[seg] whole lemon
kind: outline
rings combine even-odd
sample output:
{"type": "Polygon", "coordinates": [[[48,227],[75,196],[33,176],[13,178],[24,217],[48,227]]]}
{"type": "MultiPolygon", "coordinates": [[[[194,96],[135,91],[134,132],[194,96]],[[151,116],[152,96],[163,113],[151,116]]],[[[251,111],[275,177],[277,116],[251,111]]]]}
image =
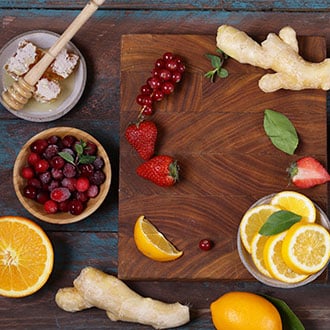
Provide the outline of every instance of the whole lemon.
{"type": "Polygon", "coordinates": [[[266,299],[256,294],[245,292],[230,292],[223,295],[212,303],[210,306],[213,323],[217,330],[282,330],[282,321],[279,313],[275,306],[266,299]]]}

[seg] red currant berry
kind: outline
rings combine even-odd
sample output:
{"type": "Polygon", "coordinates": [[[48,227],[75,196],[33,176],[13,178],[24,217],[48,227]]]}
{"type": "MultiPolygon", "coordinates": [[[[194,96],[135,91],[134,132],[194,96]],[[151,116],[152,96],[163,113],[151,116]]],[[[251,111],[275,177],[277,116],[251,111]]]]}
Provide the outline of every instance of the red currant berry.
{"type": "Polygon", "coordinates": [[[210,250],[213,246],[213,242],[211,240],[207,239],[202,239],[199,243],[199,247],[201,250],[206,251],[210,250]]]}
{"type": "Polygon", "coordinates": [[[166,62],[173,59],[174,56],[173,53],[169,52],[167,52],[163,54],[163,60],[166,62]]]}
{"type": "Polygon", "coordinates": [[[136,103],[140,105],[143,105],[144,96],[146,95],[140,94],[136,97],[136,103]]]}
{"type": "Polygon", "coordinates": [[[152,77],[148,79],[147,82],[149,86],[153,89],[157,89],[161,86],[161,82],[159,78],[155,77],[152,77]]]}
{"type": "Polygon", "coordinates": [[[159,59],[156,60],[155,64],[155,68],[160,69],[164,68],[165,67],[165,63],[164,59],[159,58],[159,59]]]}
{"type": "Polygon", "coordinates": [[[149,116],[153,114],[153,110],[152,107],[148,106],[144,106],[143,108],[143,112],[141,112],[145,115],[149,116]]]}
{"type": "Polygon", "coordinates": [[[163,93],[167,95],[172,93],[174,90],[174,84],[171,82],[167,81],[162,84],[161,89],[163,92],[163,93]]]}
{"type": "Polygon", "coordinates": [[[178,63],[177,70],[182,73],[185,71],[185,65],[182,63],[178,63]]]}
{"type": "Polygon", "coordinates": [[[141,94],[146,95],[150,95],[152,92],[152,90],[149,85],[143,85],[140,90],[141,94]]]}
{"type": "Polygon", "coordinates": [[[164,98],[164,94],[162,90],[158,89],[154,91],[152,95],[152,99],[156,101],[160,101],[164,98]]]}
{"type": "Polygon", "coordinates": [[[166,68],[171,71],[174,71],[178,69],[178,64],[176,60],[177,59],[173,59],[167,62],[166,63],[166,68]]]}
{"type": "Polygon", "coordinates": [[[159,78],[165,81],[167,81],[171,79],[172,77],[171,72],[169,70],[163,69],[161,70],[160,70],[159,74],[159,78]]]}
{"type": "Polygon", "coordinates": [[[58,209],[58,205],[55,201],[51,200],[49,200],[44,203],[44,209],[48,214],[52,214],[57,213],[58,209]]]}
{"type": "Polygon", "coordinates": [[[182,73],[178,71],[174,71],[172,74],[171,79],[174,83],[179,83],[181,81],[182,77],[182,73]]]}

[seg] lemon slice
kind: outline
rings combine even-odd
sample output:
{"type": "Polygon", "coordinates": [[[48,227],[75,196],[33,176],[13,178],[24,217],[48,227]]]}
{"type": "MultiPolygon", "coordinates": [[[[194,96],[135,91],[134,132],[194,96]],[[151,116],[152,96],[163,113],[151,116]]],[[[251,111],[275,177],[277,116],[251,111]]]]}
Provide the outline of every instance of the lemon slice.
{"type": "Polygon", "coordinates": [[[263,254],[265,264],[267,269],[272,277],[283,282],[288,283],[296,283],[301,281],[307,278],[307,275],[303,275],[295,272],[289,267],[287,265],[284,261],[282,255],[282,249],[283,241],[288,231],[283,232],[269,237],[265,245],[264,250],[264,256],[263,254]]]}
{"type": "Polygon", "coordinates": [[[283,191],[276,194],[271,200],[270,204],[274,205],[284,210],[290,211],[301,216],[302,216],[302,221],[306,221],[310,223],[315,222],[316,216],[316,211],[315,207],[313,203],[309,198],[302,194],[297,192],[291,191],[283,191]]]}
{"type": "Polygon", "coordinates": [[[255,235],[259,230],[264,223],[265,223],[269,216],[275,212],[281,209],[273,205],[263,204],[265,205],[260,205],[252,208],[247,211],[244,215],[241,221],[240,226],[240,236],[243,244],[246,250],[251,254],[252,251],[251,246],[252,240],[255,235]]]}
{"type": "Polygon", "coordinates": [[[320,225],[316,224],[297,223],[290,228],[283,242],[282,251],[283,258],[287,265],[298,273],[305,274],[310,274],[315,273],[322,269],[327,263],[330,257],[330,234],[325,228],[320,225]]]}
{"type": "Polygon", "coordinates": [[[137,219],[134,228],[134,239],[137,247],[140,252],[153,260],[160,261],[171,261],[176,259],[182,256],[183,252],[176,249],[176,247],[169,241],[166,238],[155,226],[142,215],[137,219]]]}
{"type": "Polygon", "coordinates": [[[264,260],[263,253],[265,245],[269,237],[270,236],[266,236],[256,233],[252,240],[251,247],[252,252],[251,253],[252,259],[254,263],[257,268],[262,274],[266,276],[271,277],[270,273],[269,272],[266,267],[264,260]]]}
{"type": "Polygon", "coordinates": [[[24,297],[32,294],[41,288],[47,281],[53,269],[54,255],[52,245],[43,229],[31,220],[22,217],[14,216],[4,216],[0,218],[0,295],[11,297],[24,297]]]}

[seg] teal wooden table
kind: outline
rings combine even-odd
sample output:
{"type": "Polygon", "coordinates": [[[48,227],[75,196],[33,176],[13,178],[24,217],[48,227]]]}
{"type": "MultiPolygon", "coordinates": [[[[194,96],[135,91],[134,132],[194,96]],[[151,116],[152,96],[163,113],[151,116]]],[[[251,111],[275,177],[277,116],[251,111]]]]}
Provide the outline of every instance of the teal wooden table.
{"type": "MultiPolygon", "coordinates": [[[[34,123],[19,119],[0,106],[0,215],[17,215],[29,217],[41,225],[50,237],[55,249],[55,263],[53,273],[45,286],[32,296],[19,299],[0,298],[0,329],[149,329],[140,325],[110,321],[102,310],[92,309],[73,314],[64,312],[57,307],[54,300],[55,293],[60,287],[69,286],[84,266],[94,266],[112,274],[117,275],[119,143],[120,42],[122,34],[202,34],[215,35],[218,26],[224,23],[237,26],[252,35],[278,31],[282,26],[290,25],[301,35],[318,35],[326,37],[328,54],[330,49],[330,1],[236,1],[232,0],[216,1],[199,0],[195,1],[173,1],[123,0],[119,1],[107,1],[75,36],[73,41],[83,54],[87,62],[88,76],[87,85],[82,97],[73,110],[59,120],[47,123],[34,123]],[[15,194],[11,178],[14,161],[21,147],[30,137],[47,128],[58,126],[73,126],[91,133],[103,144],[112,162],[113,178],[110,193],[100,209],[83,222],[67,225],[50,225],[35,219],[23,209],[15,194]]],[[[285,300],[300,318],[308,330],[327,330],[330,326],[330,284],[329,279],[292,290],[276,289],[254,281],[240,282],[194,282],[180,281],[147,282],[143,281],[127,282],[129,286],[141,294],[166,301],[178,301],[189,304],[193,310],[192,321],[181,329],[213,329],[208,305],[223,293],[234,290],[239,290],[269,294],[285,300]]],[[[53,1],[43,0],[25,1],[21,0],[5,1],[0,0],[0,47],[16,35],[30,30],[45,29],[61,34],[83,7],[86,1],[53,1]]]]}

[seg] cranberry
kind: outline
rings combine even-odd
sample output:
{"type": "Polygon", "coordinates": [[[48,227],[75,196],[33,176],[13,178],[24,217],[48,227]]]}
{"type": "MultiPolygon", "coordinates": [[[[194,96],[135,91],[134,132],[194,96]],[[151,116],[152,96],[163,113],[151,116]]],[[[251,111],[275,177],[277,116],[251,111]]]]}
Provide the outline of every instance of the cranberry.
{"type": "Polygon", "coordinates": [[[73,215],[78,215],[82,213],[84,209],[84,206],[82,202],[76,199],[73,199],[69,204],[69,212],[73,215]]]}
{"type": "Polygon", "coordinates": [[[39,154],[42,154],[45,150],[47,148],[48,144],[47,140],[43,139],[37,139],[36,141],[32,143],[30,148],[32,152],[39,154]]]}
{"type": "Polygon", "coordinates": [[[83,192],[87,191],[90,185],[90,183],[88,179],[89,178],[83,177],[81,177],[77,179],[76,184],[76,190],[79,192],[83,192]]]}
{"type": "Polygon", "coordinates": [[[93,163],[95,170],[99,170],[103,168],[104,166],[104,160],[100,157],[96,157],[96,158],[93,163]]]}
{"type": "Polygon", "coordinates": [[[48,184],[51,180],[52,176],[51,178],[51,173],[47,171],[48,172],[41,173],[39,176],[39,178],[42,184],[48,184]]]}
{"type": "Polygon", "coordinates": [[[92,175],[93,174],[95,169],[94,170],[94,165],[90,163],[91,164],[83,164],[79,166],[79,170],[80,170],[82,176],[88,177],[92,175]]]}
{"type": "Polygon", "coordinates": [[[56,155],[58,156],[54,156],[50,161],[50,164],[53,168],[58,169],[59,169],[63,168],[65,164],[65,160],[60,156],[56,155]]]}
{"type": "Polygon", "coordinates": [[[93,173],[93,174],[90,178],[90,182],[91,184],[100,185],[105,181],[105,174],[100,170],[98,170],[93,173]]]}
{"type": "Polygon", "coordinates": [[[199,247],[201,250],[206,251],[210,250],[213,246],[213,242],[211,240],[207,239],[202,239],[199,243],[199,247]]]}
{"type": "Polygon", "coordinates": [[[34,177],[34,172],[33,168],[29,166],[25,166],[24,168],[23,166],[21,173],[22,177],[26,179],[30,179],[34,177]]]}
{"type": "Polygon", "coordinates": [[[35,177],[31,177],[33,178],[28,179],[27,184],[33,186],[38,189],[41,189],[42,187],[41,181],[37,178],[35,177]]]}
{"type": "Polygon", "coordinates": [[[60,169],[52,168],[51,170],[51,174],[54,179],[57,180],[62,180],[64,176],[63,173],[64,172],[60,169]]]}
{"type": "Polygon", "coordinates": [[[42,190],[41,190],[37,193],[36,200],[37,202],[41,204],[45,204],[50,198],[48,191],[42,190]]]}
{"type": "Polygon", "coordinates": [[[65,200],[65,201],[58,203],[58,211],[64,212],[68,212],[69,210],[70,200],[65,200]]]}
{"type": "Polygon", "coordinates": [[[63,168],[63,172],[64,176],[68,178],[72,178],[76,176],[76,168],[73,164],[67,163],[66,163],[63,168]]]}
{"type": "Polygon", "coordinates": [[[61,182],[61,183],[63,187],[67,187],[71,192],[75,191],[76,181],[78,179],[74,178],[64,178],[61,182]]]}
{"type": "Polygon", "coordinates": [[[56,135],[53,135],[49,137],[48,138],[47,140],[48,144],[58,144],[56,145],[60,144],[61,140],[61,138],[60,137],[56,135]]]}
{"type": "Polygon", "coordinates": [[[86,147],[84,151],[85,154],[88,155],[96,155],[97,151],[97,145],[94,143],[90,141],[87,141],[86,143],[86,147]]]}
{"type": "Polygon", "coordinates": [[[74,136],[70,135],[67,135],[63,137],[62,142],[64,147],[68,148],[72,147],[77,140],[74,136]]]}
{"type": "Polygon", "coordinates": [[[76,191],[75,195],[75,199],[78,199],[76,200],[83,202],[81,203],[86,203],[89,199],[88,194],[87,196],[87,192],[82,192],[76,191]]]}
{"type": "Polygon", "coordinates": [[[57,187],[52,190],[50,195],[51,199],[59,203],[69,199],[71,195],[71,194],[68,188],[61,187],[59,188],[57,187]]]}
{"type": "Polygon", "coordinates": [[[53,144],[49,145],[48,146],[45,150],[43,154],[44,157],[49,160],[50,159],[58,154],[59,150],[59,147],[57,145],[53,144]]]}
{"type": "Polygon", "coordinates": [[[58,209],[58,205],[55,201],[51,200],[49,200],[44,203],[44,209],[47,213],[52,214],[57,213],[58,209]]]}
{"type": "Polygon", "coordinates": [[[94,198],[98,195],[99,191],[99,187],[96,185],[90,185],[90,186],[87,191],[87,196],[90,198],[94,198]]]}
{"type": "Polygon", "coordinates": [[[44,159],[41,159],[35,163],[35,171],[38,173],[43,173],[47,171],[49,167],[49,165],[48,161],[44,159]]]}
{"type": "Polygon", "coordinates": [[[23,195],[28,198],[31,199],[36,199],[37,194],[37,190],[36,187],[29,185],[28,185],[24,187],[23,191],[23,195]]]}
{"type": "Polygon", "coordinates": [[[28,155],[27,163],[33,166],[34,166],[35,163],[39,160],[40,160],[40,155],[36,153],[32,152],[28,155]]]}

